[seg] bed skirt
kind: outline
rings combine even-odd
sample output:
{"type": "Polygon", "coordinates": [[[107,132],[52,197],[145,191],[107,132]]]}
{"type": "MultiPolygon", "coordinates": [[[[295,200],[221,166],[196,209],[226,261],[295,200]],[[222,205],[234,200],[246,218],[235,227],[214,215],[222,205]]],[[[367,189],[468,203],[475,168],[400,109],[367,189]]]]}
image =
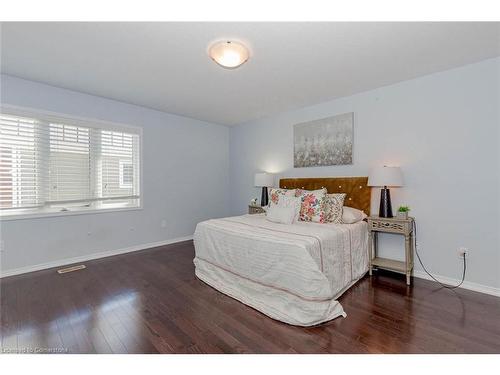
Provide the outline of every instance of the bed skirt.
{"type": "Polygon", "coordinates": [[[312,326],[320,324],[340,316],[347,317],[341,305],[336,299],[346,290],[358,280],[356,280],[331,299],[308,299],[295,295],[291,292],[274,287],[265,285],[240,276],[230,271],[199,258],[194,258],[195,273],[198,278],[215,289],[257,310],[272,318],[292,325],[303,326],[312,326]]]}

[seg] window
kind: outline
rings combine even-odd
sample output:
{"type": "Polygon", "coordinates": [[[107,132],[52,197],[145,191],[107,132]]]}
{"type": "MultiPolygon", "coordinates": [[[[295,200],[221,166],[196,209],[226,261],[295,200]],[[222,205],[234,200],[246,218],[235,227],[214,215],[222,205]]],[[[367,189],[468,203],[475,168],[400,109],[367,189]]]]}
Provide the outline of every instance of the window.
{"type": "Polygon", "coordinates": [[[39,170],[37,160],[40,153],[36,141],[37,137],[35,121],[30,119],[25,119],[2,115],[0,123],[0,209],[8,208],[27,207],[33,207],[38,205],[40,192],[37,186],[40,180],[39,170]]]}
{"type": "Polygon", "coordinates": [[[0,212],[3,217],[14,217],[18,215],[49,214],[59,212],[140,207],[140,133],[137,129],[75,119],[66,119],[38,114],[20,115],[18,110],[2,109],[0,116],[0,212]]]}
{"type": "Polygon", "coordinates": [[[133,166],[130,162],[122,160],[120,160],[120,188],[131,188],[133,183],[133,166]]]}

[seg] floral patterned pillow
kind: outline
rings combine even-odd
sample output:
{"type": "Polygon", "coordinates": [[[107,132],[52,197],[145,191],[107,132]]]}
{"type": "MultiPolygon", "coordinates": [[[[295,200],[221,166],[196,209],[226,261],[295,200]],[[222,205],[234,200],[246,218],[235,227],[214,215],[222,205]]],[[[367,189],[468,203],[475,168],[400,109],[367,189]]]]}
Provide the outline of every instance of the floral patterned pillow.
{"type": "Polygon", "coordinates": [[[346,195],[345,193],[337,193],[335,194],[327,194],[325,198],[325,222],[333,223],[338,224],[342,223],[342,219],[344,202],[346,195]]]}
{"type": "Polygon", "coordinates": [[[288,196],[292,197],[295,196],[295,189],[287,189],[273,188],[269,188],[268,194],[269,196],[269,205],[274,204],[278,205],[279,201],[279,197],[282,196],[288,196]]]}
{"type": "Polygon", "coordinates": [[[300,220],[303,221],[323,223],[325,222],[325,197],[328,190],[324,189],[315,190],[311,191],[299,189],[296,190],[296,197],[300,197],[301,201],[300,220]]]}

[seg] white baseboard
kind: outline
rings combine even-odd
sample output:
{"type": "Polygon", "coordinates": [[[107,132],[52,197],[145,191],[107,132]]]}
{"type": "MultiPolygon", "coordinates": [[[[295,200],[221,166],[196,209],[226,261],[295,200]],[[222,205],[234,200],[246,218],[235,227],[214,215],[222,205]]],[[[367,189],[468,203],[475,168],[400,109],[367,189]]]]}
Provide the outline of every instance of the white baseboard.
{"type": "MultiPolygon", "coordinates": [[[[194,236],[181,237],[157,242],[137,245],[130,247],[102,252],[76,257],[19,268],[10,270],[0,271],[0,278],[12,276],[41,270],[73,264],[106,257],[138,251],[185,241],[192,240],[194,236]]],[[[497,288],[476,283],[464,281],[461,288],[500,297],[500,288],[497,288]]],[[[438,275],[434,276],[442,282],[449,285],[454,285],[459,284],[460,280],[438,275]]],[[[435,281],[424,272],[419,270],[414,270],[414,276],[418,278],[435,281]]]]}
{"type": "MultiPolygon", "coordinates": [[[[500,288],[497,288],[476,283],[467,281],[464,281],[460,288],[466,289],[487,294],[500,297],[500,288]]],[[[460,282],[460,280],[438,275],[432,275],[438,280],[443,283],[447,285],[458,285],[460,282]]],[[[415,270],[413,275],[418,278],[434,281],[432,278],[423,271],[415,270]]]]}
{"type": "Polygon", "coordinates": [[[157,242],[142,244],[120,249],[112,250],[76,257],[44,263],[9,270],[1,271],[0,269],[0,278],[12,276],[36,271],[78,263],[101,258],[138,251],[185,241],[192,240],[194,236],[181,237],[157,242]]]}

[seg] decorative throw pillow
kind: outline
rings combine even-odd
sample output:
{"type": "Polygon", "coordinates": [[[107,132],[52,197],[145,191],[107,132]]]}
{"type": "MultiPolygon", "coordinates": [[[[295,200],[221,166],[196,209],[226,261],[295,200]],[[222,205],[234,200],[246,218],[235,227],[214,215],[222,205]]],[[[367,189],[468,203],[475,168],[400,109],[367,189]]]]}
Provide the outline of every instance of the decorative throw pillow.
{"type": "Polygon", "coordinates": [[[325,198],[325,222],[333,223],[338,224],[342,223],[343,206],[346,195],[345,193],[337,193],[333,194],[327,194],[325,198]]]}
{"type": "Polygon", "coordinates": [[[295,214],[295,210],[293,206],[287,207],[280,205],[272,205],[267,209],[266,219],[271,222],[291,225],[294,221],[295,214]]]}
{"type": "Polygon", "coordinates": [[[281,196],[288,196],[292,197],[295,196],[295,189],[287,189],[273,188],[269,188],[268,195],[269,193],[269,205],[274,204],[278,204],[281,196]]]}
{"type": "Polygon", "coordinates": [[[299,189],[297,189],[295,195],[301,199],[300,221],[309,221],[321,223],[325,222],[325,207],[324,202],[327,191],[325,188],[311,191],[299,189]]]}
{"type": "Polygon", "coordinates": [[[347,224],[351,224],[364,220],[367,216],[363,211],[350,207],[346,206],[344,207],[343,208],[342,219],[342,223],[347,224]]]}
{"type": "MultiPolygon", "coordinates": [[[[294,221],[298,221],[299,219],[301,207],[301,199],[300,197],[290,196],[286,196],[286,195],[280,197],[279,202],[277,206],[284,207],[292,207],[294,211],[294,221]]],[[[272,207],[276,206],[273,203],[272,207]]]]}

